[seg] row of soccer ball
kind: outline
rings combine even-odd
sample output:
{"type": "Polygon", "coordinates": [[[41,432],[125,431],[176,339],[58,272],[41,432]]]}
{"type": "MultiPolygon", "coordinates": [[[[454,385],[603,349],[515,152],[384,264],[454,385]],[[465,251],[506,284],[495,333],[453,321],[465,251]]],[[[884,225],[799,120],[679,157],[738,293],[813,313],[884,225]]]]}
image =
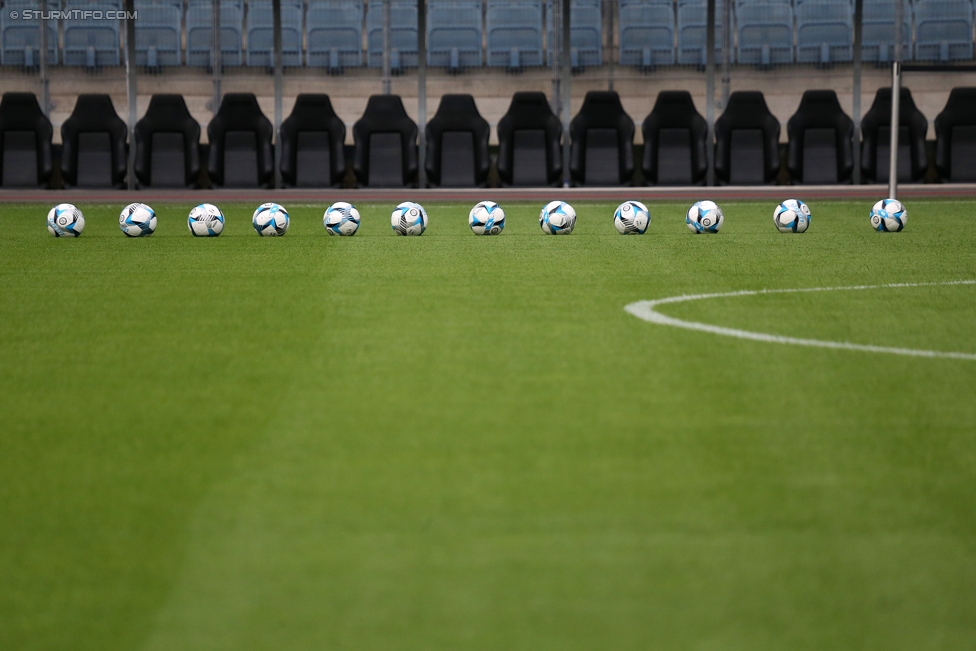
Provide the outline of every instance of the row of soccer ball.
{"type": "MultiPolygon", "coordinates": [[[[781,232],[804,233],[809,227],[812,215],[809,207],[802,200],[790,199],[778,204],[773,213],[774,226],[781,232]]],[[[144,203],[132,203],[124,208],[119,217],[120,230],[129,237],[152,236],[158,221],[154,210],[144,203]]],[[[476,235],[497,235],[505,228],[505,211],[494,201],[481,201],[472,208],[468,217],[469,226],[476,235]]],[[[616,230],[623,235],[644,234],[649,227],[651,216],[646,206],[639,201],[626,201],[615,209],[613,220],[616,230]]],[[[540,226],[545,233],[554,235],[569,234],[574,230],[577,218],[574,208],[566,202],[556,200],[547,204],[540,212],[540,226]]],[[[349,203],[338,202],[331,205],[323,214],[323,224],[329,235],[350,236],[357,232],[361,221],[359,211],[349,203]]],[[[55,237],[78,237],[84,229],[85,221],[82,212],[70,204],[58,204],[47,215],[47,228],[55,237]]],[[[423,207],[416,202],[403,202],[391,213],[391,226],[396,233],[407,236],[423,234],[428,227],[428,216],[423,207]]],[[[260,236],[281,236],[287,232],[290,222],[288,211],[278,203],[264,203],[252,215],[252,225],[260,236]]],[[[221,235],[226,220],[220,209],[208,202],[194,207],[188,215],[188,227],[193,236],[210,237],[221,235]]],[[[693,233],[718,233],[724,222],[724,216],[718,205],[705,199],[691,206],[686,215],[686,224],[693,233]]],[[[897,232],[903,229],[907,221],[907,211],[899,201],[885,198],[874,205],[870,217],[872,228],[884,232],[897,232]]]]}

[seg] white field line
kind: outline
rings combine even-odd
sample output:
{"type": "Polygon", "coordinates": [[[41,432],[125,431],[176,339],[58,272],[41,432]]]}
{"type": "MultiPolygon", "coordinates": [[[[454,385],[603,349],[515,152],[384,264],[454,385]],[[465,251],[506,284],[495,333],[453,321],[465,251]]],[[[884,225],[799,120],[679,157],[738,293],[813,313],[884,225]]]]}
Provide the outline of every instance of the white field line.
{"type": "Polygon", "coordinates": [[[654,300],[640,301],[628,305],[623,309],[638,318],[653,323],[737,338],[771,343],[902,355],[919,357],[959,359],[976,361],[976,354],[970,353],[911,349],[799,338],[754,332],[677,319],[657,312],[656,308],[661,305],[707,299],[751,296],[771,294],[869,290],[874,289],[966,285],[976,285],[976,279],[955,281],[920,283],[897,283],[893,284],[789,289],[746,290],[733,292],[677,296],[654,300]]]}

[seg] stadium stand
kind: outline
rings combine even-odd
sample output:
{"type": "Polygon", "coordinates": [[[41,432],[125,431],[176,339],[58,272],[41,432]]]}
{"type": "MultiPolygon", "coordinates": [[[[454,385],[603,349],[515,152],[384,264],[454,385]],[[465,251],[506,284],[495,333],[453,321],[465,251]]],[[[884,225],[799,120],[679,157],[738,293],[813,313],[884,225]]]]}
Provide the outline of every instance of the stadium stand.
{"type": "MultiPolygon", "coordinates": [[[[22,18],[24,8],[38,9],[38,5],[30,2],[8,2],[4,4],[0,17],[0,65],[34,68],[40,64],[40,27],[38,19],[26,20],[22,18]],[[18,11],[18,18],[14,19],[11,14],[18,11]]],[[[46,64],[58,65],[58,21],[48,21],[47,54],[46,64]]]]}
{"type": "MultiPolygon", "coordinates": [[[[680,3],[677,8],[677,39],[678,47],[677,60],[678,64],[702,66],[706,65],[707,27],[707,3],[703,0],[688,0],[680,3]]],[[[723,22],[722,0],[716,0],[716,61],[721,61],[721,33],[723,22]]],[[[730,61],[735,62],[734,47],[730,52],[730,61]]]]}
{"type": "MultiPolygon", "coordinates": [[[[596,67],[602,65],[602,20],[600,0],[571,0],[571,32],[570,37],[571,47],[570,56],[572,70],[580,70],[587,67],[596,67]]],[[[551,0],[547,5],[548,62],[552,65],[558,49],[557,38],[554,31],[553,18],[555,12],[551,0]]]]}
{"type": "MultiPolygon", "coordinates": [[[[247,39],[246,64],[251,67],[274,68],[274,36],[272,2],[268,0],[249,0],[247,9],[246,24],[247,39]]],[[[301,0],[281,0],[281,24],[282,66],[299,67],[303,64],[302,49],[302,28],[304,4],[301,0]]]]}
{"type": "Polygon", "coordinates": [[[736,61],[741,64],[753,64],[763,67],[768,67],[778,64],[788,64],[794,61],[793,9],[789,2],[761,1],[738,4],[735,11],[737,42],[736,61]]]}
{"type": "MultiPolygon", "coordinates": [[[[97,20],[93,17],[80,16],[66,18],[62,21],[63,31],[63,61],[65,66],[83,66],[90,69],[106,66],[118,66],[120,62],[121,43],[119,21],[106,19],[97,20]]],[[[89,2],[68,2],[65,6],[65,11],[80,10],[121,10],[121,2],[111,2],[103,0],[97,3],[89,2]]]]}
{"type": "Polygon", "coordinates": [[[307,65],[311,67],[324,67],[334,72],[341,72],[345,67],[362,67],[362,39],[363,5],[361,1],[336,1],[310,0],[306,17],[306,31],[307,65]]]}
{"type": "Polygon", "coordinates": [[[787,164],[793,182],[803,184],[827,184],[850,183],[854,167],[853,158],[853,121],[843,111],[835,92],[831,90],[812,90],[804,92],[798,109],[788,122],[787,127],[789,139],[787,164]]]}
{"type": "Polygon", "coordinates": [[[181,94],[157,94],[152,96],[145,115],[136,124],[134,130],[134,171],[138,184],[142,187],[167,188],[197,187],[200,173],[200,126],[191,116],[181,94]]]}
{"type": "MultiPolygon", "coordinates": [[[[866,183],[884,183],[889,179],[891,112],[892,97],[891,87],[879,89],[871,108],[864,116],[861,124],[862,140],[862,172],[866,183]]],[[[927,120],[916,107],[909,89],[902,86],[899,98],[899,139],[897,175],[899,182],[916,182],[921,180],[927,170],[927,158],[925,148],[925,138],[927,130],[927,120]]]]}
{"type": "Polygon", "coordinates": [[[706,121],[697,111],[690,93],[686,91],[664,91],[659,94],[652,110],[642,124],[644,144],[642,169],[646,183],[650,185],[703,185],[706,179],[707,167],[707,143],[708,127],[706,121]]]}
{"type": "Polygon", "coordinates": [[[936,139],[935,166],[942,180],[955,183],[962,182],[971,183],[976,182],[976,88],[953,88],[945,107],[934,121],[936,139]]]}
{"type": "MultiPolygon", "coordinates": [[[[211,52],[213,45],[213,23],[212,12],[217,3],[206,0],[190,0],[186,13],[186,55],[187,65],[204,67],[208,68],[212,65],[211,52]]],[[[220,9],[220,58],[222,66],[237,67],[242,65],[242,41],[243,7],[242,0],[218,0],[220,9]]]]}
{"type": "Polygon", "coordinates": [[[448,94],[442,97],[436,113],[426,126],[427,153],[425,167],[429,184],[434,187],[486,187],[490,168],[489,143],[490,127],[487,121],[481,116],[471,95],[448,94]]]}
{"type": "Polygon", "coordinates": [[[62,124],[61,131],[62,140],[61,171],[65,187],[94,188],[124,188],[127,166],[127,126],[116,112],[108,94],[83,94],[78,96],[72,115],[62,124]]]}
{"type": "MultiPolygon", "coordinates": [[[[408,67],[416,67],[418,46],[417,31],[417,11],[416,0],[392,0],[391,5],[390,51],[391,70],[400,71],[408,67]]],[[[367,59],[369,67],[383,67],[383,8],[381,2],[369,2],[367,9],[366,19],[367,37],[367,59]]]]}
{"type": "Polygon", "coordinates": [[[719,184],[746,185],[774,184],[780,168],[778,144],[780,131],[779,121],[770,112],[761,91],[739,91],[731,94],[726,108],[715,124],[715,176],[719,184]]]}
{"type": "Polygon", "coordinates": [[[853,8],[849,0],[798,0],[795,8],[797,51],[797,63],[815,63],[823,65],[839,62],[850,62],[853,57],[853,8]]]}
{"type": "Polygon", "coordinates": [[[588,91],[580,110],[570,124],[571,149],[570,154],[570,175],[575,184],[589,186],[617,186],[631,184],[634,173],[633,144],[635,129],[633,120],[624,111],[618,93],[611,91],[588,91]]]}
{"type": "MultiPolygon", "coordinates": [[[[895,25],[894,4],[893,0],[864,0],[862,24],[862,60],[866,62],[885,63],[894,59],[894,33],[895,25]]],[[[904,0],[903,25],[902,26],[903,60],[910,60],[912,55],[911,7],[908,0],[904,0]]]]}
{"type": "Polygon", "coordinates": [[[482,43],[482,5],[480,1],[431,0],[428,4],[427,29],[427,65],[443,67],[451,71],[457,71],[463,68],[478,67],[482,65],[483,52],[482,43]]]}
{"type": "Polygon", "coordinates": [[[146,68],[155,69],[165,66],[178,66],[182,64],[182,3],[177,0],[162,2],[154,0],[139,0],[133,4],[139,17],[134,23],[136,64],[146,68]]]}
{"type": "Polygon", "coordinates": [[[915,31],[915,59],[923,61],[937,61],[944,62],[962,60],[969,60],[973,58],[973,4],[968,0],[916,0],[914,7],[915,31]]]}
{"type": "Polygon", "coordinates": [[[34,94],[7,92],[0,98],[0,187],[47,187],[53,171],[52,142],[53,130],[50,120],[45,116],[34,94]]]}
{"type": "Polygon", "coordinates": [[[543,65],[542,8],[542,0],[487,0],[486,21],[487,65],[495,67],[504,67],[516,73],[525,67],[539,66],[543,65]]]}
{"type": "Polygon", "coordinates": [[[209,146],[208,174],[212,187],[242,188],[271,187],[274,177],[274,163],[272,143],[273,128],[270,121],[262,113],[255,96],[250,93],[228,93],[223,98],[219,109],[207,127],[209,146]]]}
{"type": "Polygon", "coordinates": [[[367,187],[405,187],[415,183],[418,170],[417,125],[407,115],[400,97],[395,95],[374,95],[369,98],[365,112],[353,127],[354,145],[353,171],[359,183],[367,187]]]}
{"type": "Polygon", "coordinates": [[[676,61],[674,8],[671,3],[651,2],[640,2],[633,0],[623,0],[619,7],[619,64],[633,66],[645,70],[649,70],[658,65],[673,65],[676,61]]]}
{"type": "Polygon", "coordinates": [[[545,94],[541,92],[516,92],[507,112],[497,124],[497,134],[499,145],[497,171],[503,186],[557,186],[561,180],[563,164],[561,146],[562,127],[558,118],[552,111],[545,94]]]}
{"type": "Polygon", "coordinates": [[[299,94],[289,117],[282,122],[278,141],[281,148],[281,177],[285,187],[341,187],[346,171],[344,145],[346,129],[344,124],[334,111],[329,96],[324,94],[299,94]]]}

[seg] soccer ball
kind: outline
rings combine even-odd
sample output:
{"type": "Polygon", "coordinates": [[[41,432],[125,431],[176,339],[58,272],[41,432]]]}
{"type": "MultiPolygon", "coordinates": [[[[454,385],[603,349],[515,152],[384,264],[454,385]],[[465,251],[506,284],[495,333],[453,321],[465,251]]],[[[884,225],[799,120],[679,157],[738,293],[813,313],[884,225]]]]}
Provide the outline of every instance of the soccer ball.
{"type": "Polygon", "coordinates": [[[213,205],[208,203],[203,203],[193,208],[190,212],[188,218],[188,228],[193,235],[199,237],[215,237],[220,235],[224,227],[225,219],[220,209],[213,205]]]}
{"type": "Polygon", "coordinates": [[[879,232],[898,232],[904,229],[907,222],[907,211],[900,201],[893,199],[883,199],[875,204],[872,209],[870,217],[871,224],[874,229],[879,232]]]}
{"type": "Polygon", "coordinates": [[[540,213],[540,226],[545,233],[552,235],[571,234],[576,224],[577,217],[576,213],[572,206],[567,203],[557,200],[549,203],[544,206],[540,213]]]}
{"type": "Polygon", "coordinates": [[[796,199],[790,199],[783,202],[775,208],[773,215],[773,220],[776,227],[780,232],[804,233],[809,227],[811,218],[811,213],[809,208],[803,201],[796,199]]]}
{"type": "Polygon", "coordinates": [[[471,230],[477,235],[497,235],[504,229],[506,216],[504,210],[496,203],[492,201],[482,201],[475,205],[470,211],[468,220],[471,230]]]}
{"type": "Polygon", "coordinates": [[[323,218],[323,223],[327,233],[334,236],[352,236],[357,232],[360,225],[360,214],[356,208],[350,204],[345,202],[336,202],[329,207],[325,212],[323,218]]]}
{"type": "Polygon", "coordinates": [[[252,218],[252,224],[257,233],[262,236],[282,236],[287,232],[289,225],[289,214],[283,207],[278,204],[269,202],[261,205],[254,212],[252,218]]]}
{"type": "Polygon", "coordinates": [[[644,204],[636,201],[627,201],[619,205],[614,214],[614,226],[619,233],[624,235],[635,234],[641,235],[645,233],[650,223],[651,218],[648,210],[644,204]]]}
{"type": "Polygon", "coordinates": [[[399,204],[391,214],[391,225],[394,231],[399,235],[403,236],[422,235],[425,231],[428,225],[428,217],[423,207],[417,203],[408,201],[399,204]]]}
{"type": "Polygon", "coordinates": [[[50,233],[56,237],[79,237],[85,226],[85,220],[82,212],[73,205],[64,203],[57,205],[50,210],[47,216],[47,227],[50,233]]]}
{"type": "Polygon", "coordinates": [[[152,208],[147,205],[140,203],[132,203],[125,207],[122,211],[119,218],[119,224],[120,228],[125,235],[129,237],[141,237],[153,235],[157,225],[157,220],[156,215],[152,208]]]}
{"type": "Polygon", "coordinates": [[[720,208],[714,202],[707,200],[697,202],[689,208],[686,217],[686,224],[693,233],[718,233],[724,222],[724,216],[720,208]]]}

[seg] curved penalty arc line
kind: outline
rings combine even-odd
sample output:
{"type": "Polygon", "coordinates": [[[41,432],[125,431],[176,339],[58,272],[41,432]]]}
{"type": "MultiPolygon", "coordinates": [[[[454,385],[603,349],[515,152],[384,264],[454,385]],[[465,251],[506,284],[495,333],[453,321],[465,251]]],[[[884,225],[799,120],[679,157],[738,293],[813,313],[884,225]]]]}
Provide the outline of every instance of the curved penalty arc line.
{"type": "Polygon", "coordinates": [[[785,289],[744,290],[732,292],[676,296],[653,300],[638,301],[625,306],[626,311],[636,317],[652,323],[749,340],[780,344],[892,354],[918,357],[958,359],[976,361],[976,354],[972,353],[913,349],[799,338],[755,332],[678,319],[659,313],[656,308],[662,305],[700,300],[776,294],[839,291],[854,291],[879,289],[966,285],[976,285],[976,280],[959,280],[955,281],[919,283],[897,283],[878,285],[785,289]]]}

